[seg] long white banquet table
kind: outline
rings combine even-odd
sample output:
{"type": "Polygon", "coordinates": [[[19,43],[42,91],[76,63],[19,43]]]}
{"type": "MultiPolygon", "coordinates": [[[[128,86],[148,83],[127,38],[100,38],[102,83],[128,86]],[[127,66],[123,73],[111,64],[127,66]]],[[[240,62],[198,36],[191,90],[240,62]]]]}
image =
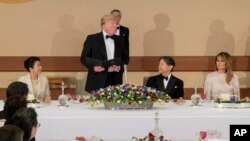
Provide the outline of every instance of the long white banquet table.
{"type": "MultiPolygon", "coordinates": [[[[231,124],[250,124],[250,108],[240,109],[214,108],[213,103],[201,103],[201,106],[189,106],[192,104],[188,100],[184,105],[180,105],[170,102],[164,105],[156,104],[154,105],[153,109],[147,110],[106,110],[102,104],[92,107],[86,103],[69,103],[69,107],[60,107],[58,101],[54,101],[48,106],[44,105],[39,108],[35,108],[38,114],[38,120],[41,125],[36,136],[37,141],[74,141],[76,136],[84,136],[88,138],[92,137],[94,135],[100,137],[106,141],[131,141],[132,136],[143,137],[148,134],[148,132],[154,129],[155,123],[154,119],[155,117],[155,112],[159,112],[159,127],[163,132],[164,136],[173,141],[193,141],[195,137],[195,134],[202,130],[216,130],[222,133],[222,139],[229,139],[229,128],[231,124]]],[[[1,100],[0,104],[1,110],[3,106],[3,103],[1,100]]]]}

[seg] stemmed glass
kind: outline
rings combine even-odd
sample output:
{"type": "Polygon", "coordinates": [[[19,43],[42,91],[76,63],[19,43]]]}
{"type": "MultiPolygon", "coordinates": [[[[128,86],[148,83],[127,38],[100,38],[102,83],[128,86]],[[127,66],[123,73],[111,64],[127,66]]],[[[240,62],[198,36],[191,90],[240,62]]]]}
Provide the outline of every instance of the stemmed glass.
{"type": "Polygon", "coordinates": [[[201,99],[203,102],[206,100],[206,94],[204,93],[200,93],[201,99]]]}
{"type": "Polygon", "coordinates": [[[207,131],[200,131],[200,137],[202,141],[206,141],[205,140],[207,136],[207,131]]]}
{"type": "Polygon", "coordinates": [[[221,139],[222,135],[222,132],[217,132],[216,137],[217,139],[221,139]]]}
{"type": "Polygon", "coordinates": [[[74,103],[80,103],[80,99],[83,97],[79,94],[72,94],[70,97],[71,102],[74,103]]]}
{"type": "Polygon", "coordinates": [[[217,132],[217,130],[208,130],[207,132],[208,136],[207,134],[208,137],[206,138],[211,138],[212,139],[216,138],[217,132]]]}

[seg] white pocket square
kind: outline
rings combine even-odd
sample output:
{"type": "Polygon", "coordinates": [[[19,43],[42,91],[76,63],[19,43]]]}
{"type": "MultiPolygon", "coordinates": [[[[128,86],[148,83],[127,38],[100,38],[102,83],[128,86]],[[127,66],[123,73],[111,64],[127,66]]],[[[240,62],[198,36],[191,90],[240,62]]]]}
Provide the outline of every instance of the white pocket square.
{"type": "Polygon", "coordinates": [[[178,88],[178,86],[174,86],[174,88],[178,88]]]}

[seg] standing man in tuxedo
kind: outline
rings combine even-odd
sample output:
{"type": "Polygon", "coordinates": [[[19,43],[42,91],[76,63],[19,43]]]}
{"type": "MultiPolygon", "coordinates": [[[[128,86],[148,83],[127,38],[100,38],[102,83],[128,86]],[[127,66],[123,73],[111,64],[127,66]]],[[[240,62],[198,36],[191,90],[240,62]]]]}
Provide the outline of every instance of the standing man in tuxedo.
{"type": "Polygon", "coordinates": [[[85,90],[89,92],[102,88],[112,85],[122,84],[122,78],[123,66],[124,64],[128,64],[129,60],[129,52],[128,48],[126,48],[122,41],[122,37],[115,35],[117,28],[117,24],[115,18],[111,15],[106,15],[102,17],[101,21],[101,25],[102,31],[98,33],[90,35],[88,35],[85,41],[81,56],[81,61],[84,66],[88,68],[88,73],[86,85],[85,90]],[[105,68],[96,64],[93,64],[93,62],[90,62],[88,58],[90,58],[102,61],[110,60],[116,58],[121,58],[121,61],[119,65],[114,65],[110,66],[107,68],[105,68]]]}
{"type": "Polygon", "coordinates": [[[121,37],[122,37],[122,39],[124,43],[125,47],[127,47],[129,50],[129,28],[128,28],[124,26],[120,25],[120,22],[122,14],[120,10],[116,9],[113,10],[109,13],[112,15],[113,15],[116,21],[117,25],[117,30],[115,34],[121,37]]]}
{"type": "Polygon", "coordinates": [[[147,80],[146,86],[155,88],[161,91],[165,91],[172,99],[177,99],[184,96],[183,81],[179,79],[172,74],[173,69],[175,65],[175,62],[173,58],[168,56],[166,56],[160,58],[158,69],[160,73],[160,74],[155,76],[149,77],[148,82],[147,80]]]}

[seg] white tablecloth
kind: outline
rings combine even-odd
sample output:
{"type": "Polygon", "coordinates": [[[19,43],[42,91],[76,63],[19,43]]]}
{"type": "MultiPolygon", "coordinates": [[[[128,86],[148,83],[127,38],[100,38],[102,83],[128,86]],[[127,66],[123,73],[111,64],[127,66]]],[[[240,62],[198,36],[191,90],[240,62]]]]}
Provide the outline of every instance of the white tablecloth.
{"type": "MultiPolygon", "coordinates": [[[[159,112],[159,127],[163,132],[164,136],[173,141],[193,141],[197,132],[201,130],[216,130],[222,132],[222,139],[229,139],[229,124],[250,124],[250,108],[242,109],[230,109],[214,108],[213,103],[201,103],[201,106],[195,107],[191,105],[189,100],[183,105],[177,105],[171,102],[164,105],[154,105],[154,108],[149,110],[108,110],[104,109],[103,105],[92,107],[88,104],[85,103],[81,104],[69,103],[69,107],[60,107],[58,101],[53,101],[51,105],[47,106],[43,106],[40,108],[36,108],[38,115],[38,120],[41,125],[37,133],[36,141],[74,141],[76,136],[84,136],[89,138],[93,135],[99,136],[106,141],[130,141],[133,136],[142,137],[148,134],[148,132],[154,129],[154,124],[155,112],[159,112]]],[[[3,105],[2,101],[0,105],[3,105]]]]}

